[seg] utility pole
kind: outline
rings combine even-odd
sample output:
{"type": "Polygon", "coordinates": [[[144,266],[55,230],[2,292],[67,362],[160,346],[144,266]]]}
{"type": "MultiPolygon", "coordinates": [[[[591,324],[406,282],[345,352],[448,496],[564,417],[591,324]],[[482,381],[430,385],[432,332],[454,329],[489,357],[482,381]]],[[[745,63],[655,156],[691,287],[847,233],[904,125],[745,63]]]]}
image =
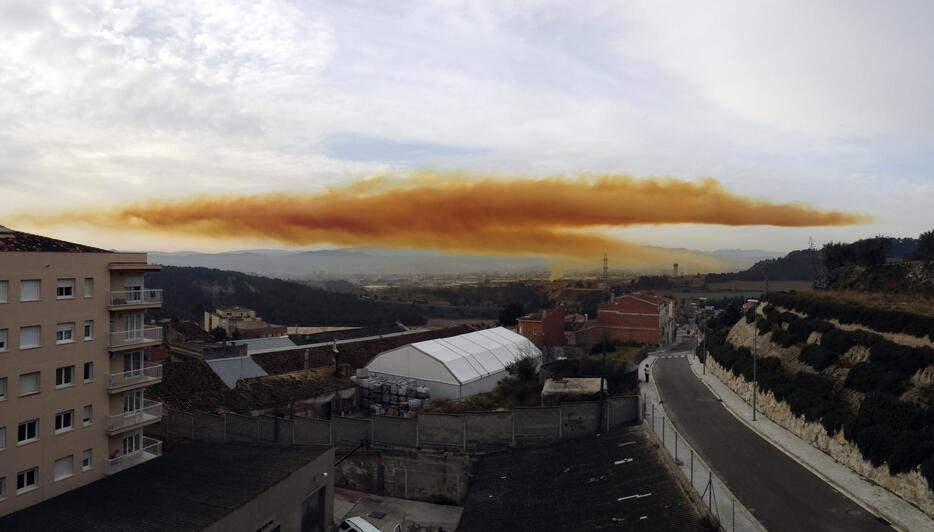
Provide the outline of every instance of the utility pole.
{"type": "MultiPolygon", "coordinates": [[[[604,334],[603,343],[602,367],[600,389],[600,405],[601,427],[601,432],[608,432],[609,422],[606,418],[605,387],[604,388],[606,373],[606,364],[607,348],[606,337],[604,334]]],[[[638,371],[636,377],[638,378],[638,371]]]]}
{"type": "Polygon", "coordinates": [[[754,387],[753,394],[753,400],[752,404],[753,408],[752,416],[752,420],[756,421],[757,392],[758,385],[757,382],[757,350],[758,326],[754,321],[754,334],[753,357],[753,370],[754,368],[753,383],[754,387]]]}
{"type": "Polygon", "coordinates": [[[770,259],[766,259],[765,264],[765,293],[767,294],[769,291],[769,265],[770,259]]]}

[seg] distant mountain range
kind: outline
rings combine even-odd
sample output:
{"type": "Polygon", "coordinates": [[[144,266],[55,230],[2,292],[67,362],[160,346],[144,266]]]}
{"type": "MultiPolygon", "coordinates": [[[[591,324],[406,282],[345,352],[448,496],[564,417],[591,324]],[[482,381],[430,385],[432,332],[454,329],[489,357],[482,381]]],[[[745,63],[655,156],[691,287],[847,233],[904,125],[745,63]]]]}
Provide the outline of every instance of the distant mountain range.
{"type": "MultiPolygon", "coordinates": [[[[404,275],[445,275],[495,273],[515,274],[516,273],[549,272],[548,262],[541,258],[464,255],[418,250],[401,250],[377,248],[345,248],[329,250],[297,251],[270,249],[247,250],[216,253],[184,252],[149,252],[150,262],[171,266],[203,267],[292,279],[341,278],[404,275]]],[[[781,257],[785,253],[756,250],[727,249],[710,252],[694,252],[718,259],[731,269],[742,269],[760,260],[781,257]]]]}

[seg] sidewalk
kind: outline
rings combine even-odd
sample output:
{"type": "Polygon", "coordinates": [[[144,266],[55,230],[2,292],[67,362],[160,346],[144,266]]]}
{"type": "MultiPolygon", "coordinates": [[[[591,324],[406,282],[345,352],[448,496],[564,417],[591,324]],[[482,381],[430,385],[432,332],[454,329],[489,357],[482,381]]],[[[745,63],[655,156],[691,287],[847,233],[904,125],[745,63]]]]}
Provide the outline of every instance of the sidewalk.
{"type": "Polygon", "coordinates": [[[696,376],[720,399],[722,404],[736,417],[786,454],[871,513],[885,518],[894,528],[908,532],[934,531],[934,521],[914,506],[879,486],[863,478],[847,467],[767,418],[764,414],[757,416],[757,421],[751,422],[751,406],[710,373],[703,375],[703,366],[693,356],[689,356],[690,365],[696,376]]]}

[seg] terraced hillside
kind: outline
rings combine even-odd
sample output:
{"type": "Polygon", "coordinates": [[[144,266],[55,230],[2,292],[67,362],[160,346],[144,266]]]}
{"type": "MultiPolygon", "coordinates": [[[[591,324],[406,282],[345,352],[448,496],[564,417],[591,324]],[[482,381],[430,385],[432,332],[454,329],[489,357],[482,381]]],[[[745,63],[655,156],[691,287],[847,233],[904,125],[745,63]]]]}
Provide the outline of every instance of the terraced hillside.
{"type": "Polygon", "coordinates": [[[760,304],[744,310],[734,307],[709,322],[707,366],[746,400],[751,400],[753,373],[753,348],[756,353],[760,411],[841,462],[934,516],[934,333],[934,317],[902,312],[841,304],[800,295],[777,293],[767,295],[760,304]]]}

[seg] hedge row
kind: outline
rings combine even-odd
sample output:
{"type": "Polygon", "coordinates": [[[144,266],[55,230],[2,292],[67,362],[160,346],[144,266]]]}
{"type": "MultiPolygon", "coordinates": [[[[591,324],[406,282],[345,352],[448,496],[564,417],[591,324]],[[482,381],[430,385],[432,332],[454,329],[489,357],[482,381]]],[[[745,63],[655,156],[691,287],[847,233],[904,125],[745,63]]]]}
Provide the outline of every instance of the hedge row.
{"type": "MultiPolygon", "coordinates": [[[[832,379],[821,374],[801,373],[787,373],[777,357],[759,357],[756,362],[756,374],[760,388],[788,404],[791,412],[811,422],[818,422],[832,435],[842,430],[847,440],[855,444],[863,456],[875,466],[886,464],[892,475],[918,468],[934,492],[934,407],[924,408],[916,404],[898,399],[908,377],[920,368],[934,362],[934,350],[908,348],[886,341],[877,335],[828,329],[818,320],[797,319],[789,324],[789,331],[795,327],[794,335],[804,343],[812,330],[821,330],[823,336],[819,345],[811,344],[803,347],[800,359],[817,369],[826,369],[854,345],[870,345],[870,359],[851,368],[846,386],[867,392],[857,412],[853,412],[832,379]]],[[[729,325],[709,332],[707,343],[710,355],[722,366],[736,375],[753,381],[752,354],[747,347],[733,348],[726,340],[729,325]]],[[[734,314],[737,321],[743,317],[739,311],[734,314]]],[[[758,319],[756,327],[769,319],[758,319]]]]}
{"type": "Polygon", "coordinates": [[[934,316],[926,316],[900,311],[886,310],[834,302],[822,301],[789,293],[773,292],[763,296],[763,299],[773,305],[795,310],[806,314],[813,319],[838,319],[841,323],[862,325],[881,332],[904,333],[918,337],[928,336],[934,341],[934,316]]]}

